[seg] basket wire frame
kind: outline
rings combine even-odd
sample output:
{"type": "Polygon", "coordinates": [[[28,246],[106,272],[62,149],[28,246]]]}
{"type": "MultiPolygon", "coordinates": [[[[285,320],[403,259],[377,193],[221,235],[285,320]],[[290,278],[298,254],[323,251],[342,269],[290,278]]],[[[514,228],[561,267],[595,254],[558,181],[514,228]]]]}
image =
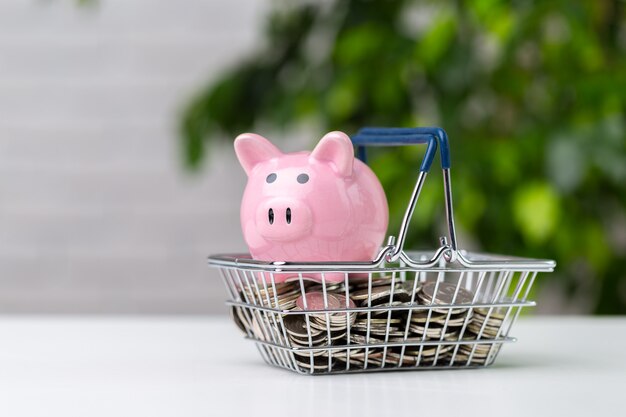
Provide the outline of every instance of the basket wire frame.
{"type": "Polygon", "coordinates": [[[322,374],[390,370],[467,368],[486,367],[494,362],[503,344],[515,341],[509,334],[523,307],[532,306],[536,303],[527,299],[538,271],[484,270],[458,271],[432,270],[413,271],[402,268],[387,268],[367,273],[367,305],[355,307],[349,305],[353,278],[345,271],[342,292],[346,299],[346,305],[334,310],[328,306],[328,287],[337,284],[328,282],[322,272],[321,284],[313,284],[306,279],[308,271],[299,272],[296,280],[304,305],[303,311],[281,310],[274,271],[269,273],[269,280],[259,279],[254,270],[238,268],[220,268],[220,273],[231,299],[227,302],[245,323],[246,338],[254,341],[261,356],[269,364],[303,374],[322,374]],[[400,305],[380,306],[372,305],[372,289],[376,278],[391,277],[389,304],[393,302],[396,283],[407,282],[412,288],[410,301],[400,305]],[[308,347],[297,346],[292,343],[285,328],[284,319],[293,314],[303,315],[306,323],[308,347]],[[382,341],[370,341],[370,323],[374,312],[386,313],[386,330],[382,341]],[[325,316],[327,342],[323,345],[313,345],[311,321],[314,315],[325,316]],[[350,317],[354,314],[365,315],[367,326],[364,343],[356,343],[351,339],[352,323],[350,317]],[[346,334],[341,344],[333,344],[330,315],[346,315],[346,334]],[[307,308],[305,295],[312,285],[320,287],[324,297],[324,309],[312,310],[307,308]],[[466,309],[465,319],[454,339],[445,339],[446,331],[454,310],[466,309]],[[406,319],[402,322],[403,332],[402,340],[390,341],[389,331],[393,313],[406,313],[406,319]],[[438,288],[441,282],[453,283],[456,288],[450,304],[435,304],[438,288]],[[410,331],[411,316],[418,311],[426,311],[426,320],[422,337],[414,338],[410,331]],[[431,317],[435,310],[447,312],[438,338],[427,338],[428,330],[432,324],[431,317]],[[421,284],[431,281],[435,283],[434,296],[429,304],[421,304],[415,299],[421,284]],[[477,308],[486,314],[477,334],[468,339],[467,329],[477,308]],[[503,318],[496,335],[488,337],[484,333],[492,314],[497,311],[503,318]],[[471,303],[457,303],[456,299],[461,287],[474,293],[471,303]],[[356,367],[350,357],[353,352],[364,351],[362,365],[356,367]],[[489,347],[485,359],[475,360],[476,350],[479,345],[489,347]],[[425,348],[436,347],[435,354],[427,358],[423,353],[425,348]],[[470,346],[469,354],[461,355],[458,349],[462,346],[470,346]],[[315,359],[321,352],[326,359],[324,367],[315,359]],[[406,353],[408,347],[418,353],[409,358],[406,353]],[[377,359],[374,366],[369,358],[375,353],[377,359]]]}
{"type": "Polygon", "coordinates": [[[457,249],[452,198],[448,141],[445,131],[439,128],[363,128],[352,140],[359,148],[359,155],[365,155],[363,146],[394,146],[412,144],[427,144],[428,148],[399,230],[398,239],[391,235],[374,260],[367,262],[273,262],[254,260],[247,254],[214,255],[209,257],[209,264],[218,268],[227,291],[234,320],[255,344],[264,362],[302,374],[326,374],[397,370],[469,368],[486,367],[493,364],[503,344],[516,341],[509,334],[523,307],[536,305],[528,297],[538,272],[551,272],[555,266],[555,261],[470,253],[457,249]],[[404,245],[411,218],[438,145],[440,146],[448,236],[440,238],[440,247],[434,252],[404,252],[404,245]],[[302,298],[302,309],[282,308],[278,290],[285,273],[289,274],[293,291],[302,298]],[[305,339],[295,344],[284,323],[295,315],[303,317],[306,331],[305,339]],[[374,285],[383,278],[391,279],[388,303],[372,304],[374,285]],[[364,278],[367,291],[364,305],[354,306],[350,304],[357,283],[362,287],[364,278]],[[323,309],[308,308],[306,295],[311,292],[322,292],[323,309]],[[345,316],[345,335],[333,338],[332,319],[345,316]],[[328,297],[340,290],[345,298],[345,307],[331,308],[328,297]],[[436,302],[441,286],[454,289],[450,302],[436,302]],[[409,300],[395,303],[398,282],[408,289],[409,300]],[[411,328],[412,316],[425,313],[426,318],[418,332],[411,328]],[[430,300],[420,297],[421,285],[435,285],[430,300]],[[330,273],[343,273],[343,283],[330,282],[325,276],[330,273]],[[313,338],[320,335],[320,316],[325,324],[325,341],[321,344],[313,338]],[[374,331],[373,314],[380,325],[379,315],[383,317],[384,332],[374,331]],[[458,299],[461,289],[472,293],[471,301],[458,299]],[[356,326],[356,316],[365,320],[365,328],[356,326]],[[392,322],[400,325],[397,331],[391,332],[392,322]],[[462,325],[452,316],[461,313],[462,325]],[[321,277],[311,281],[310,276],[321,277]]]}

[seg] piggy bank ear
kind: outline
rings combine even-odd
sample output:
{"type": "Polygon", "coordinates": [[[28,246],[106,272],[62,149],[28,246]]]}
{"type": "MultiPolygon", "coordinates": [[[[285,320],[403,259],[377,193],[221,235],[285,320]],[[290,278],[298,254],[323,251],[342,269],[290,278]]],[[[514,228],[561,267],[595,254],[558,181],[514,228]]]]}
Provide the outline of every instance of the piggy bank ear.
{"type": "Polygon", "coordinates": [[[310,158],[318,161],[329,162],[339,174],[345,177],[351,176],[353,167],[354,157],[354,151],[352,142],[346,134],[338,131],[334,131],[326,134],[311,153],[310,158]]]}
{"type": "Polygon", "coordinates": [[[250,176],[252,171],[257,164],[281,156],[282,152],[275,146],[265,138],[259,135],[251,133],[245,133],[238,136],[235,140],[234,144],[235,152],[240,163],[248,176],[250,176]]]}

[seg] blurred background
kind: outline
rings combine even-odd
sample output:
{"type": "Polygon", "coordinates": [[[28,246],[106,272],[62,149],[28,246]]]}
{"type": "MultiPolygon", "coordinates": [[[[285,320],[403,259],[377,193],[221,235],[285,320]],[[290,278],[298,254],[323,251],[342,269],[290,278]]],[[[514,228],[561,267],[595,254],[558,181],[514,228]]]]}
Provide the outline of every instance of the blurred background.
{"type": "MultiPolygon", "coordinates": [[[[626,3],[614,0],[587,2],[555,1],[329,1],[319,2],[195,0],[107,0],[79,2],[0,0],[0,313],[116,313],[183,314],[226,313],[225,294],[218,274],[205,265],[209,253],[245,251],[237,211],[246,179],[232,152],[232,138],[244,131],[254,131],[270,138],[286,152],[311,148],[327,130],[342,130],[350,134],[362,126],[443,126],[449,134],[452,151],[452,180],[460,247],[468,249],[557,260],[557,270],[536,280],[536,313],[625,314],[626,308],[626,3]]],[[[372,155],[371,165],[382,181],[390,202],[390,234],[396,231],[414,182],[423,150],[415,147],[382,150],[372,155]]],[[[407,243],[414,248],[434,248],[445,229],[441,177],[435,170],[425,183],[407,243]]]]}

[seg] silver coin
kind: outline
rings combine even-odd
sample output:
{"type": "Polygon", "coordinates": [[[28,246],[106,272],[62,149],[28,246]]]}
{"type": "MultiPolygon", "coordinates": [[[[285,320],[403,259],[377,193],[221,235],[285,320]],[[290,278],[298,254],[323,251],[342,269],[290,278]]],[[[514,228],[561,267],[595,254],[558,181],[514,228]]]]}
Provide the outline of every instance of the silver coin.
{"type": "Polygon", "coordinates": [[[500,328],[495,328],[487,326],[482,327],[482,325],[474,322],[467,326],[467,331],[477,337],[479,333],[482,336],[480,337],[494,339],[498,334],[500,328]],[[482,329],[482,334],[481,332],[482,329]]]}
{"type": "Polygon", "coordinates": [[[434,303],[439,304],[452,304],[454,299],[454,304],[466,304],[471,303],[474,297],[473,293],[463,288],[459,288],[457,293],[457,285],[445,282],[439,282],[437,286],[437,282],[430,281],[423,284],[421,288],[420,295],[424,296],[426,300],[430,301],[434,299],[434,303]],[[436,288],[438,293],[434,294],[434,293],[436,288]]]}
{"type": "Polygon", "coordinates": [[[290,334],[288,336],[292,343],[299,346],[318,346],[326,344],[327,340],[327,334],[323,333],[313,336],[309,337],[308,335],[303,337],[290,334]]]}
{"type": "Polygon", "coordinates": [[[333,352],[333,357],[338,358],[347,358],[348,356],[352,356],[351,357],[355,355],[363,352],[363,348],[356,348],[352,349],[344,349],[338,350],[335,352],[333,352]]]}
{"type": "MultiPolygon", "coordinates": [[[[315,372],[315,370],[329,370],[329,361],[328,357],[324,356],[318,356],[313,359],[313,366],[311,366],[310,358],[296,358],[296,361],[299,367],[303,368],[306,370],[311,370],[312,367],[315,372]]],[[[332,369],[334,361],[331,360],[330,363],[331,369],[332,369]]]]}
{"type": "MultiPolygon", "coordinates": [[[[461,353],[457,353],[455,356],[451,357],[450,362],[454,365],[463,366],[467,363],[469,359],[469,355],[468,355],[461,353]]],[[[471,361],[470,364],[479,365],[485,364],[487,359],[483,358],[479,358],[474,356],[471,361]]]]}
{"type": "Polygon", "coordinates": [[[312,350],[293,350],[293,354],[301,358],[310,358],[311,354],[314,357],[318,357],[323,356],[327,357],[329,353],[325,350],[318,349],[314,349],[312,350]]]}
{"type": "MultiPolygon", "coordinates": [[[[386,285],[390,285],[392,281],[392,276],[385,276],[383,277],[372,277],[371,282],[371,286],[373,287],[386,285]]],[[[365,277],[366,278],[353,277],[351,279],[351,283],[354,288],[367,288],[370,286],[370,282],[369,278],[365,277]]]]}
{"type": "Polygon", "coordinates": [[[493,347],[489,344],[476,344],[474,345],[459,345],[459,352],[469,355],[473,352],[473,356],[479,358],[486,358],[489,354],[493,347]]]}
{"type": "Polygon", "coordinates": [[[365,323],[369,323],[372,325],[378,325],[395,324],[399,324],[403,321],[401,319],[392,317],[388,319],[384,318],[370,318],[369,321],[366,317],[361,320],[358,321],[365,323]]]}
{"type": "Polygon", "coordinates": [[[317,335],[321,333],[320,331],[312,328],[309,329],[307,326],[306,320],[303,315],[299,314],[292,315],[288,315],[283,318],[283,324],[287,333],[301,338],[309,335],[309,333],[313,336],[317,335]]]}
{"type": "Polygon", "coordinates": [[[440,345],[410,345],[405,348],[405,355],[413,356],[417,358],[420,354],[421,351],[421,357],[426,357],[435,356],[439,350],[440,355],[449,351],[453,349],[455,345],[446,345],[442,344],[440,345]]]}
{"type": "Polygon", "coordinates": [[[322,324],[311,321],[310,324],[312,331],[325,332],[331,331],[329,332],[345,331],[346,327],[345,325],[337,326],[331,326],[326,324],[322,324]]]}
{"type": "Polygon", "coordinates": [[[247,319],[243,313],[243,309],[239,307],[235,306],[233,306],[230,310],[231,319],[235,322],[238,328],[245,334],[247,334],[247,327],[242,319],[243,318],[247,324],[247,319]]]}
{"type": "Polygon", "coordinates": [[[400,364],[400,366],[406,366],[414,364],[417,358],[409,355],[388,351],[387,354],[386,362],[396,366],[400,364]]]}
{"type": "MultiPolygon", "coordinates": [[[[445,325],[446,321],[448,326],[461,326],[465,323],[467,316],[466,314],[451,314],[448,319],[448,314],[434,313],[436,312],[431,313],[430,319],[428,317],[428,312],[424,310],[414,312],[411,316],[411,322],[418,323],[426,323],[428,319],[429,319],[429,322],[445,325]]],[[[468,323],[471,322],[471,317],[468,321],[468,323]]]]}
{"type": "Polygon", "coordinates": [[[384,286],[371,287],[371,292],[369,288],[353,292],[350,296],[353,300],[359,301],[370,300],[374,300],[379,298],[388,297],[391,293],[391,287],[386,285],[384,286]]]}
{"type": "Polygon", "coordinates": [[[366,335],[358,333],[352,333],[351,332],[350,337],[351,342],[360,345],[374,344],[383,343],[384,341],[385,340],[370,335],[368,340],[366,335]]]}
{"type": "Polygon", "coordinates": [[[345,307],[352,309],[352,308],[356,308],[356,305],[352,299],[348,298],[346,298],[346,296],[342,294],[333,294],[333,295],[338,301],[340,305],[340,308],[345,307]]]}
{"type": "Polygon", "coordinates": [[[444,331],[443,325],[435,323],[430,323],[427,329],[424,325],[416,323],[412,323],[409,327],[410,331],[417,334],[422,335],[425,333],[428,337],[433,338],[441,338],[442,336],[446,337],[450,337],[457,334],[458,330],[457,328],[448,326],[444,331]]]}
{"type": "Polygon", "coordinates": [[[479,316],[486,317],[488,314],[490,320],[499,321],[503,321],[505,317],[506,312],[502,309],[492,308],[490,313],[488,308],[476,308],[475,310],[474,308],[474,313],[479,316]]]}

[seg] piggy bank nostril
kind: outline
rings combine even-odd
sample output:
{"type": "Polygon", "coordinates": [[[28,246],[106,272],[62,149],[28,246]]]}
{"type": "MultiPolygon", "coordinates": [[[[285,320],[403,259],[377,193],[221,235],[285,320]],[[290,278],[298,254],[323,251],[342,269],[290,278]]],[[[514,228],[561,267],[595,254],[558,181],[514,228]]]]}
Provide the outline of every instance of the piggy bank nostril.
{"type": "Polygon", "coordinates": [[[272,224],[273,224],[274,220],[274,213],[272,208],[270,208],[268,212],[269,223],[272,224]]]}
{"type": "Polygon", "coordinates": [[[286,220],[287,224],[290,224],[291,222],[291,209],[289,208],[287,208],[286,213],[286,220]]]}

